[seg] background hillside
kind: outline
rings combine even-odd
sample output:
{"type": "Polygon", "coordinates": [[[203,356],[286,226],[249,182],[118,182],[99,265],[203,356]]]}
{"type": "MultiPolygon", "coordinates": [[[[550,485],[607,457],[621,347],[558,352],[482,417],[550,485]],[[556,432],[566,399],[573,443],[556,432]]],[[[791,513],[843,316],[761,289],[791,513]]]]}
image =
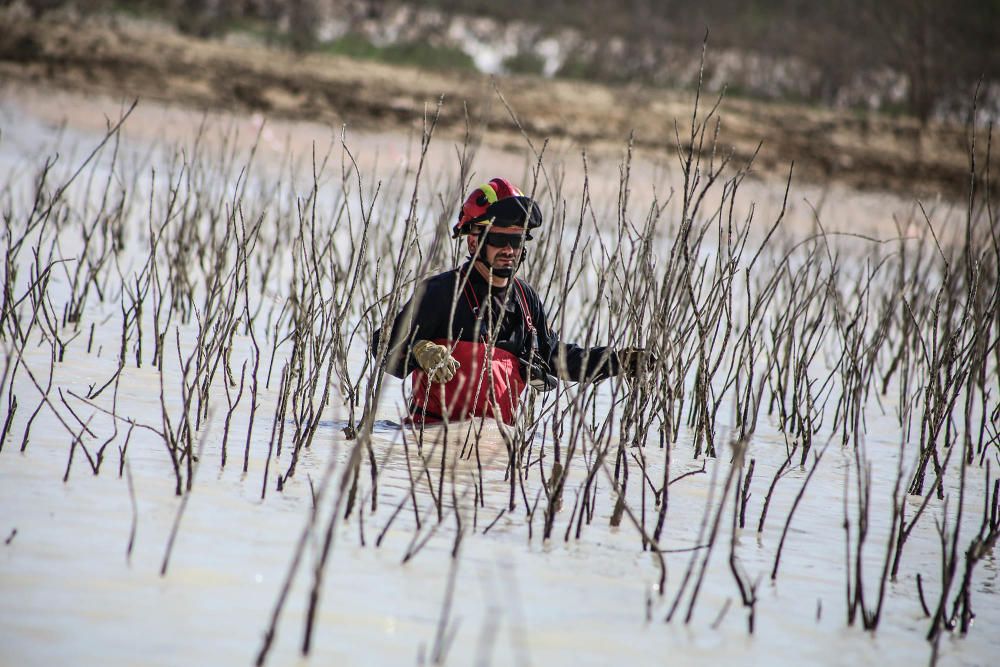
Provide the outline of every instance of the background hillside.
{"type": "Polygon", "coordinates": [[[896,191],[906,195],[963,197],[969,183],[970,117],[974,98],[981,137],[1000,106],[998,77],[1000,2],[961,0],[957,3],[848,0],[831,8],[787,0],[741,3],[724,0],[657,2],[634,0],[624,5],[601,0],[492,4],[475,0],[441,0],[425,3],[255,0],[202,2],[0,0],[0,73],[7,82],[24,81],[92,93],[135,96],[203,108],[238,111],[373,129],[419,126],[425,109],[442,100],[440,130],[461,136],[469,118],[478,137],[496,145],[521,145],[521,129],[540,139],[566,140],[571,147],[618,152],[631,135],[637,148],[671,155],[675,145],[672,119],[688,117],[698,80],[713,97],[725,90],[721,140],[739,161],[756,155],[756,173],[785,174],[794,160],[798,179],[896,191]],[[495,84],[517,112],[520,129],[498,100],[495,84]],[[706,57],[701,67],[706,25],[711,29],[706,57]]]}
{"type": "Polygon", "coordinates": [[[731,94],[815,103],[840,108],[863,108],[910,114],[922,122],[933,118],[958,117],[967,112],[973,90],[982,78],[981,108],[1000,110],[1000,3],[996,0],[842,0],[832,3],[797,0],[558,0],[542,3],[517,0],[501,3],[484,0],[432,0],[406,3],[393,0],[52,0],[17,0],[38,15],[64,6],[86,13],[116,11],[167,19],[184,32],[199,36],[216,36],[243,31],[301,50],[319,49],[430,66],[472,66],[491,73],[531,73],[608,82],[629,82],[688,87],[696,83],[700,50],[706,33],[715,55],[707,77],[710,90],[727,85],[731,94]]]}

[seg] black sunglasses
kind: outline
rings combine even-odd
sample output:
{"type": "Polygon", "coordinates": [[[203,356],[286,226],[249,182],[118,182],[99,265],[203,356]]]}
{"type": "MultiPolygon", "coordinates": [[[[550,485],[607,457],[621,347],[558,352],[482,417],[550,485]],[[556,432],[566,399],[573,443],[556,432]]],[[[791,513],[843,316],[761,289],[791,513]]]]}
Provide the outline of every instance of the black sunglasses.
{"type": "Polygon", "coordinates": [[[490,232],[485,235],[485,243],[496,248],[503,248],[509,246],[514,249],[522,248],[525,238],[521,233],[508,233],[490,232]]]}

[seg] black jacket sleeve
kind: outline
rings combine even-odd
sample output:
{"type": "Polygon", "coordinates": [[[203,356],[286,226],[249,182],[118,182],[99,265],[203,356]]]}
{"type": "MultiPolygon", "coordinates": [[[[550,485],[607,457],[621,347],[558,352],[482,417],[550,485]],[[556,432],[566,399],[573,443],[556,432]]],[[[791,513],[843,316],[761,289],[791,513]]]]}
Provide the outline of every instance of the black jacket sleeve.
{"type": "MultiPolygon", "coordinates": [[[[385,371],[398,378],[404,378],[419,366],[412,354],[412,345],[419,340],[444,337],[447,327],[448,308],[441,306],[442,277],[438,276],[422,283],[415,291],[414,295],[400,310],[394,319],[390,334],[390,343],[386,354],[385,371]]],[[[381,330],[375,330],[369,350],[373,358],[377,358],[381,330]]]]}
{"type": "Polygon", "coordinates": [[[571,381],[598,381],[619,373],[619,364],[617,356],[611,348],[604,346],[584,348],[574,344],[561,342],[557,332],[550,328],[540,299],[533,289],[525,285],[533,322],[537,332],[539,356],[548,363],[550,369],[560,378],[571,381]]]}

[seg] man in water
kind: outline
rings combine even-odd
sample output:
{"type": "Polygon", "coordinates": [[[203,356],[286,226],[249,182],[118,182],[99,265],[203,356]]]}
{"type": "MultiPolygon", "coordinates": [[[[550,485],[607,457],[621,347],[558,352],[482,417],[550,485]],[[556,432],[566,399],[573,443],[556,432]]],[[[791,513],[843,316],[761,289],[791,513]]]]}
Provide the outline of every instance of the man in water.
{"type": "MultiPolygon", "coordinates": [[[[533,238],[531,233],[543,224],[539,206],[505,179],[495,178],[473,190],[461,207],[452,237],[465,236],[470,259],[463,265],[426,280],[394,319],[385,370],[400,379],[412,373],[410,419],[432,421],[488,417],[512,424],[523,389],[528,385],[542,392],[555,388],[558,377],[572,381],[596,381],[625,371],[634,374],[650,360],[640,349],[627,349],[617,353],[606,347],[584,348],[561,342],[548,325],[540,298],[530,285],[513,276],[525,257],[525,243],[533,238]]],[[[370,348],[373,356],[377,354],[379,340],[377,334],[370,348]]]]}

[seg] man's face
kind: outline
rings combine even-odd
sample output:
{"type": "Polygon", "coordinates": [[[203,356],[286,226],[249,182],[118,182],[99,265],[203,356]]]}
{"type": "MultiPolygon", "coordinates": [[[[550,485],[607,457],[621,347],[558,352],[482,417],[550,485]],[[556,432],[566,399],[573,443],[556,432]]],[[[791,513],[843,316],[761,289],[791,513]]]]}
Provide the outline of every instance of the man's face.
{"type": "Polygon", "coordinates": [[[469,250],[472,255],[476,254],[480,243],[485,244],[482,256],[494,269],[513,269],[517,264],[523,251],[521,247],[514,249],[513,245],[522,245],[526,241],[524,228],[518,227],[507,227],[501,228],[493,227],[489,229],[489,234],[482,237],[472,236],[468,237],[469,250]],[[503,243],[502,247],[496,243],[503,243]]]}

